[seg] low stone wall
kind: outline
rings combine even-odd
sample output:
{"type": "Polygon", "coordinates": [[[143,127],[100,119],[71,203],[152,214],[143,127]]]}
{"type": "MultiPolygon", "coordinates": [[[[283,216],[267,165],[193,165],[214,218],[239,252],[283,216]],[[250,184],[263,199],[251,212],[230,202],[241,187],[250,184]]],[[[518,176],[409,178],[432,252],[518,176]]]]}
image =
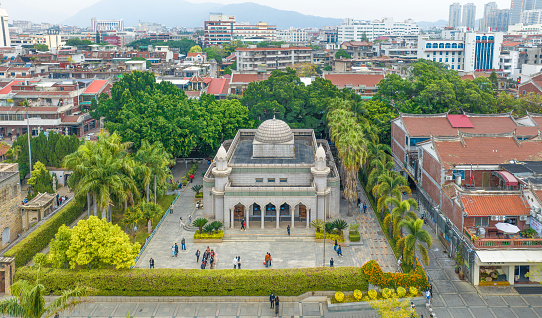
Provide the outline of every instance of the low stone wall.
{"type": "MultiPolygon", "coordinates": [[[[372,310],[371,302],[365,301],[345,303],[332,303],[329,297],[327,301],[328,311],[345,311],[368,310],[372,310]]],[[[416,307],[424,306],[427,301],[425,297],[418,297],[412,298],[412,301],[416,307]]],[[[349,293],[345,293],[346,296],[349,293]]]]}

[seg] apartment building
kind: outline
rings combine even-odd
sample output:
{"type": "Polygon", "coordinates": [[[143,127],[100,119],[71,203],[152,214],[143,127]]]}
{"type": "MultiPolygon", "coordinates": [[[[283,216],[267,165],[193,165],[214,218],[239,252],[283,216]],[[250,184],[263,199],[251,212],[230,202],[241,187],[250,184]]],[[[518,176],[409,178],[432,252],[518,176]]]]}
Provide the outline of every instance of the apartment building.
{"type": "Polygon", "coordinates": [[[452,3],[454,4],[450,5],[449,12],[449,22],[448,26],[454,28],[461,26],[461,5],[458,3],[452,3]]]}
{"type": "Polygon", "coordinates": [[[350,41],[363,41],[365,40],[372,41],[381,36],[394,36],[417,35],[420,33],[419,28],[413,20],[409,19],[398,23],[391,18],[384,18],[380,20],[366,21],[361,21],[350,19],[344,19],[341,25],[337,26],[338,42],[340,43],[350,41]]]}
{"type": "Polygon", "coordinates": [[[224,15],[220,13],[216,14],[211,14],[208,21],[204,21],[204,46],[217,45],[230,42],[233,40],[248,41],[260,39],[270,40],[271,41],[276,38],[276,26],[261,22],[254,25],[237,22],[235,15],[224,15]]]}
{"type": "Polygon", "coordinates": [[[305,63],[311,63],[312,59],[311,54],[313,50],[309,47],[291,47],[288,45],[283,45],[279,48],[258,48],[255,46],[250,46],[247,48],[239,48],[235,51],[237,62],[237,69],[239,72],[256,71],[263,65],[267,71],[274,70],[283,70],[296,64],[305,63]]]}
{"type": "Polygon", "coordinates": [[[93,32],[102,31],[124,31],[124,24],[123,19],[115,19],[99,20],[95,18],[91,18],[91,27],[93,31],[93,32]]]}
{"type": "Polygon", "coordinates": [[[476,6],[472,3],[468,3],[463,6],[462,26],[466,27],[469,29],[474,29],[475,25],[476,15],[476,6]]]}
{"type": "Polygon", "coordinates": [[[303,44],[310,42],[310,38],[307,29],[299,29],[292,28],[288,29],[278,30],[277,33],[276,40],[279,41],[283,41],[287,43],[291,43],[298,44],[302,43],[303,44]]]}
{"type": "Polygon", "coordinates": [[[0,47],[10,47],[11,45],[10,41],[9,26],[8,24],[9,18],[8,14],[6,10],[2,8],[0,8],[0,47]]]}

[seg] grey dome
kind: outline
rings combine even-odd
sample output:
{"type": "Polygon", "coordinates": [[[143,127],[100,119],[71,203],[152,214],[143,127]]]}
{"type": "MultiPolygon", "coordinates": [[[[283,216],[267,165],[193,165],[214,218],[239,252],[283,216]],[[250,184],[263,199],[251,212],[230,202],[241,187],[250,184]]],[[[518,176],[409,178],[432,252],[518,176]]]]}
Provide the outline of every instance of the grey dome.
{"type": "Polygon", "coordinates": [[[294,135],[287,123],[284,122],[284,121],[273,118],[265,121],[259,126],[256,132],[255,136],[255,140],[261,143],[272,144],[276,144],[288,142],[292,141],[294,139],[294,135]]]}

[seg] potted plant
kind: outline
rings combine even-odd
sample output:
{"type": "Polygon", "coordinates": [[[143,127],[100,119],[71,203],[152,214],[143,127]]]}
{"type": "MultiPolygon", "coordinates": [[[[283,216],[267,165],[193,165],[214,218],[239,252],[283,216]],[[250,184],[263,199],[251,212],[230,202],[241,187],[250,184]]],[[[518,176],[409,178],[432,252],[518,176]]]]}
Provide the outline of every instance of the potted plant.
{"type": "Polygon", "coordinates": [[[462,261],[463,262],[461,253],[460,252],[456,252],[456,257],[455,262],[456,260],[455,272],[459,274],[459,273],[463,272],[461,270],[462,261]]]}

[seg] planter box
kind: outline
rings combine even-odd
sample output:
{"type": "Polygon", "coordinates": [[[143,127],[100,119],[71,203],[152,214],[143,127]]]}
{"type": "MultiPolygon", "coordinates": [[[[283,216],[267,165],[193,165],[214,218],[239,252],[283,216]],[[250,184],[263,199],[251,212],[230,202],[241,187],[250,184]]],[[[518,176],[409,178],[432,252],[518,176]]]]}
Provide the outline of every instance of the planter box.
{"type": "Polygon", "coordinates": [[[194,239],[194,243],[222,243],[223,240],[221,239],[194,239]]]}
{"type": "MultiPolygon", "coordinates": [[[[346,311],[367,310],[371,310],[373,309],[371,305],[370,301],[365,301],[345,303],[331,303],[330,298],[328,298],[327,303],[328,307],[328,311],[346,311]]],[[[427,301],[425,297],[416,297],[412,298],[412,302],[417,306],[415,307],[420,307],[424,306],[427,301]]]]}
{"type": "MultiPolygon", "coordinates": [[[[329,243],[334,244],[335,242],[336,241],[329,239],[325,239],[326,243],[329,243]]],[[[337,242],[339,246],[343,247],[346,246],[345,242],[337,242]]],[[[324,239],[316,239],[316,242],[319,243],[323,243],[324,241],[324,239]]]]}

